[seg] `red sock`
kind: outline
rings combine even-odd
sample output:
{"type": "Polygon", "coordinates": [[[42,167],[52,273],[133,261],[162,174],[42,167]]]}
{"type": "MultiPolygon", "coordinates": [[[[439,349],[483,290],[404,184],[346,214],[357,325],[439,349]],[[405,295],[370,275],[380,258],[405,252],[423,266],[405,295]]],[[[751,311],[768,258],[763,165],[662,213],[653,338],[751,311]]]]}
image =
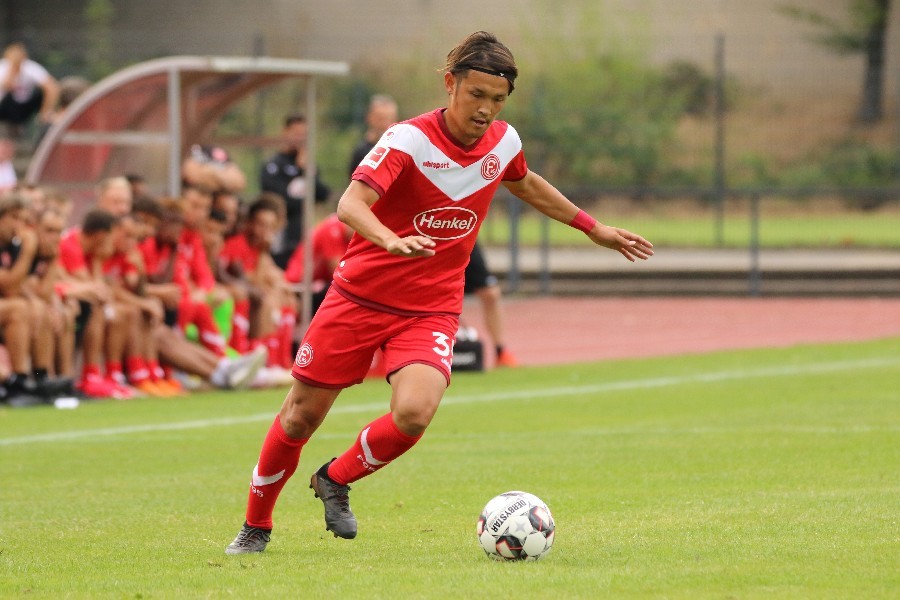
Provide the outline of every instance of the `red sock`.
{"type": "Polygon", "coordinates": [[[150,377],[152,381],[157,381],[161,379],[165,379],[166,375],[164,371],[157,360],[147,360],[147,366],[150,377]]]}
{"type": "Polygon", "coordinates": [[[140,383],[151,378],[151,373],[144,358],[137,356],[129,356],[126,360],[126,366],[129,381],[135,384],[140,383]]]}
{"type": "Polygon", "coordinates": [[[118,383],[125,383],[125,378],[124,374],[122,370],[122,363],[119,361],[106,361],[106,373],[108,377],[112,379],[118,383]]]}
{"type": "Polygon", "coordinates": [[[189,298],[183,298],[178,307],[178,324],[183,332],[187,325],[192,323],[197,327],[199,343],[220,357],[225,356],[225,341],[214,321],[210,307],[202,302],[196,302],[189,298]]]}
{"type": "Polygon", "coordinates": [[[250,300],[235,301],[234,312],[232,319],[232,332],[229,344],[232,348],[240,353],[245,353],[249,351],[249,340],[250,300]]]}
{"type": "Polygon", "coordinates": [[[331,463],[328,470],[328,476],[337,483],[345,485],[367,476],[386,465],[407,451],[420,439],[422,435],[414,437],[405,434],[398,429],[393,420],[392,415],[388,413],[372,422],[362,430],[354,445],[346,452],[331,463]]]}
{"type": "Polygon", "coordinates": [[[82,380],[97,380],[102,379],[102,373],[99,365],[85,363],[83,367],[82,374],[82,380]]]}
{"type": "Polygon", "coordinates": [[[277,415],[265,438],[259,460],[254,470],[250,488],[246,518],[247,525],[270,530],[273,526],[272,515],[276,501],[281,490],[297,468],[302,448],[309,439],[293,439],[285,433],[280,423],[280,419],[277,415]]]}
{"type": "Polygon", "coordinates": [[[268,351],[268,355],[266,365],[268,367],[278,366],[281,352],[281,346],[279,337],[275,331],[263,339],[265,345],[268,351]]]}
{"type": "Polygon", "coordinates": [[[220,357],[225,355],[225,341],[217,325],[214,320],[211,309],[206,303],[197,303],[194,322],[197,327],[200,341],[202,345],[213,352],[220,357]]]}

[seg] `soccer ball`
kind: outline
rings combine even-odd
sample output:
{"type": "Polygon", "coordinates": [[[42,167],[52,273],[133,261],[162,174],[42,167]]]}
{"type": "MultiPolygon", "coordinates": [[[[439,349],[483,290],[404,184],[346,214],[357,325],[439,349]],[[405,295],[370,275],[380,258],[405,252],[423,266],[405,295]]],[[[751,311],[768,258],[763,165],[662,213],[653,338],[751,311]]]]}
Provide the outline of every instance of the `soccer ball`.
{"type": "Polygon", "coordinates": [[[555,530],[554,520],[547,505],[535,495],[520,491],[511,491],[496,496],[487,503],[478,520],[476,533],[480,544],[488,556],[495,560],[538,560],[549,552],[554,542],[555,530]]]}

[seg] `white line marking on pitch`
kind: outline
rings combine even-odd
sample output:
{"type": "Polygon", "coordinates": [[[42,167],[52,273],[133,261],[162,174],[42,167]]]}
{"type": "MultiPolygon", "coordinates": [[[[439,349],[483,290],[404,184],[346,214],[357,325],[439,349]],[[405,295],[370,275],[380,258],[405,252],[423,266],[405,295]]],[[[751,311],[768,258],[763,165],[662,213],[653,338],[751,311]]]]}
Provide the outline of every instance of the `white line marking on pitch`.
{"type": "MultiPolygon", "coordinates": [[[[863,368],[875,368],[900,365],[900,357],[884,357],[853,361],[847,361],[802,365],[790,365],[743,370],[735,370],[622,381],[587,385],[510,391],[466,396],[447,396],[441,401],[443,406],[452,405],[527,399],[638,389],[647,389],[697,383],[710,383],[743,379],[812,374],[863,368]]],[[[243,416],[167,423],[136,425],[64,432],[56,432],[9,438],[0,440],[0,446],[66,441],[101,436],[110,436],[152,432],[161,432],[235,425],[274,419],[274,411],[243,416]]],[[[385,402],[335,406],[330,413],[356,413],[384,409],[385,402]]]]}

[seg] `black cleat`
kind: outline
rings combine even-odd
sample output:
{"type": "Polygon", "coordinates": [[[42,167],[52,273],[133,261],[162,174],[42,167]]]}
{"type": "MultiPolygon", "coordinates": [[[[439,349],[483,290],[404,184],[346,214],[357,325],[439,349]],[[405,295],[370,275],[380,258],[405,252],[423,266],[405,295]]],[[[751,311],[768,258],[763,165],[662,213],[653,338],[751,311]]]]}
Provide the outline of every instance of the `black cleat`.
{"type": "Polygon", "coordinates": [[[235,539],[225,548],[225,553],[229,555],[233,555],[249,553],[259,553],[264,551],[270,539],[271,530],[262,529],[250,526],[246,522],[235,539]]]}
{"type": "Polygon", "coordinates": [[[331,531],[335,537],[340,537],[346,539],[352,539],[356,537],[358,528],[357,521],[350,508],[348,494],[351,488],[346,485],[337,484],[327,476],[327,469],[329,462],[312,475],[310,488],[314,490],[316,497],[322,500],[325,510],[326,530],[331,531]]]}

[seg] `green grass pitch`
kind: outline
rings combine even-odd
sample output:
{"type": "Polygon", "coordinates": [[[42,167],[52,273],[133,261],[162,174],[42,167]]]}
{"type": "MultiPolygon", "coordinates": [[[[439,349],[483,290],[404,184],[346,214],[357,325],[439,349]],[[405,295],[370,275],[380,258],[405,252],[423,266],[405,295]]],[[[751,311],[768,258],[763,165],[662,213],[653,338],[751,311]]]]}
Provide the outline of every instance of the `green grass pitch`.
{"type": "Polygon", "coordinates": [[[265,432],[285,392],[279,390],[84,404],[76,410],[0,408],[0,597],[32,598],[327,598],[896,598],[900,587],[900,338],[866,343],[808,346],[457,375],[431,428],[417,447],[387,469],[354,485],[352,504],[360,523],[360,537],[348,542],[325,533],[320,505],[307,487],[310,472],[347,447],[363,425],[386,411],[388,386],[377,380],[347,390],[303,454],[299,470],[278,501],[272,543],[263,555],[226,557],[222,551],[241,525],[250,475],[265,432]],[[473,533],[480,509],[493,495],[512,489],[531,491],[549,504],[558,526],[554,549],[538,563],[497,563],[486,559],[473,533]]]}

